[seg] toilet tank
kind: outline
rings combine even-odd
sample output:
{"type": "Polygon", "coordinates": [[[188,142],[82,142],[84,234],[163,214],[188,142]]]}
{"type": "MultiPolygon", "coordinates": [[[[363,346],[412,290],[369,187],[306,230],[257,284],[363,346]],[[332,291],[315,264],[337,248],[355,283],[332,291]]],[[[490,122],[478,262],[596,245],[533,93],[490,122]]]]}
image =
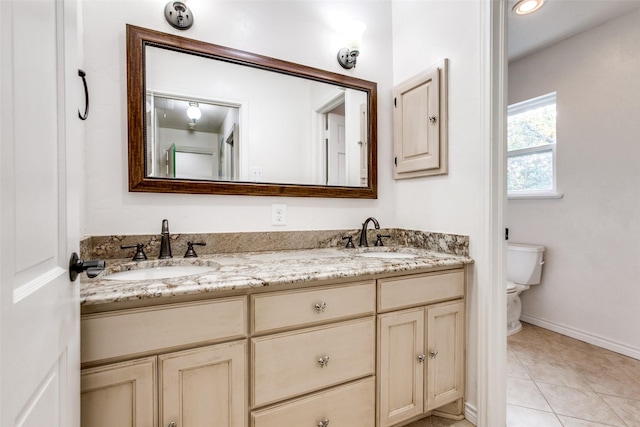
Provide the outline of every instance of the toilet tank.
{"type": "Polygon", "coordinates": [[[540,284],[542,266],[544,262],[543,260],[544,246],[513,243],[507,243],[507,280],[518,284],[529,285],[540,284]]]}

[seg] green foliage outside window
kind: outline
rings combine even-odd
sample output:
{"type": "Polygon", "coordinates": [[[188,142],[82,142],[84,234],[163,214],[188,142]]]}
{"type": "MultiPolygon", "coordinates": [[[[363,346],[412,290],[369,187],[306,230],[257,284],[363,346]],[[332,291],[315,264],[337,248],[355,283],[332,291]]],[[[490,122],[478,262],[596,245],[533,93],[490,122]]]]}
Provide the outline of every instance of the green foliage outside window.
{"type": "Polygon", "coordinates": [[[508,180],[507,185],[508,191],[549,191],[554,190],[553,152],[556,142],[556,109],[555,98],[553,103],[541,106],[524,111],[508,115],[508,152],[507,174],[508,180]]]}

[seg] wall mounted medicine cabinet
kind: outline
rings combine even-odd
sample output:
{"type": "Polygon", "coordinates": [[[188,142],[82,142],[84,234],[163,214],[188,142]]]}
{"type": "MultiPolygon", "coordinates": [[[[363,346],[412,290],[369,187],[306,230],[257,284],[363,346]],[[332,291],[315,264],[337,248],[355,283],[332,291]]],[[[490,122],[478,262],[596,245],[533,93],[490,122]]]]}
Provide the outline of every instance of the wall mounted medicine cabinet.
{"type": "Polygon", "coordinates": [[[448,173],[448,119],[447,114],[448,58],[444,60],[434,66],[394,87],[394,179],[400,179],[436,175],[442,175],[448,173]]]}

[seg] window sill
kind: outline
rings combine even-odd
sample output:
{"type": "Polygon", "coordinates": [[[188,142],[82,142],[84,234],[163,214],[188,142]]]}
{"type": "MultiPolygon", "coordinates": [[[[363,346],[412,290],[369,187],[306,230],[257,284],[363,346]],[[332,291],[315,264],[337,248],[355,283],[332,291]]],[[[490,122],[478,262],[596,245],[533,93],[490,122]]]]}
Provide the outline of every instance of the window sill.
{"type": "Polygon", "coordinates": [[[508,200],[525,200],[546,199],[560,199],[564,197],[564,195],[560,193],[554,192],[550,192],[530,192],[514,193],[508,194],[508,200]]]}

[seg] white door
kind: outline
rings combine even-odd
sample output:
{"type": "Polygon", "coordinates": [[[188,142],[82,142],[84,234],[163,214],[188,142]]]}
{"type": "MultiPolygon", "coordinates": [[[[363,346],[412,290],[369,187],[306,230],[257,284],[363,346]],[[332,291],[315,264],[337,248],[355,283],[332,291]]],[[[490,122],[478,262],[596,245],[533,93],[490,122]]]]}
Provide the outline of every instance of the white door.
{"type": "Polygon", "coordinates": [[[346,168],[345,119],[344,115],[339,115],[328,112],[327,117],[328,132],[327,147],[328,171],[328,185],[346,185],[346,168]]]}
{"type": "Polygon", "coordinates": [[[82,83],[78,75],[78,0],[1,0],[0,5],[0,133],[1,137],[0,176],[0,390],[0,426],[53,426],[74,427],[79,425],[79,285],[71,282],[67,271],[70,253],[78,250],[81,181],[82,124],[78,117],[78,108],[85,109],[81,94],[82,83]]]}

